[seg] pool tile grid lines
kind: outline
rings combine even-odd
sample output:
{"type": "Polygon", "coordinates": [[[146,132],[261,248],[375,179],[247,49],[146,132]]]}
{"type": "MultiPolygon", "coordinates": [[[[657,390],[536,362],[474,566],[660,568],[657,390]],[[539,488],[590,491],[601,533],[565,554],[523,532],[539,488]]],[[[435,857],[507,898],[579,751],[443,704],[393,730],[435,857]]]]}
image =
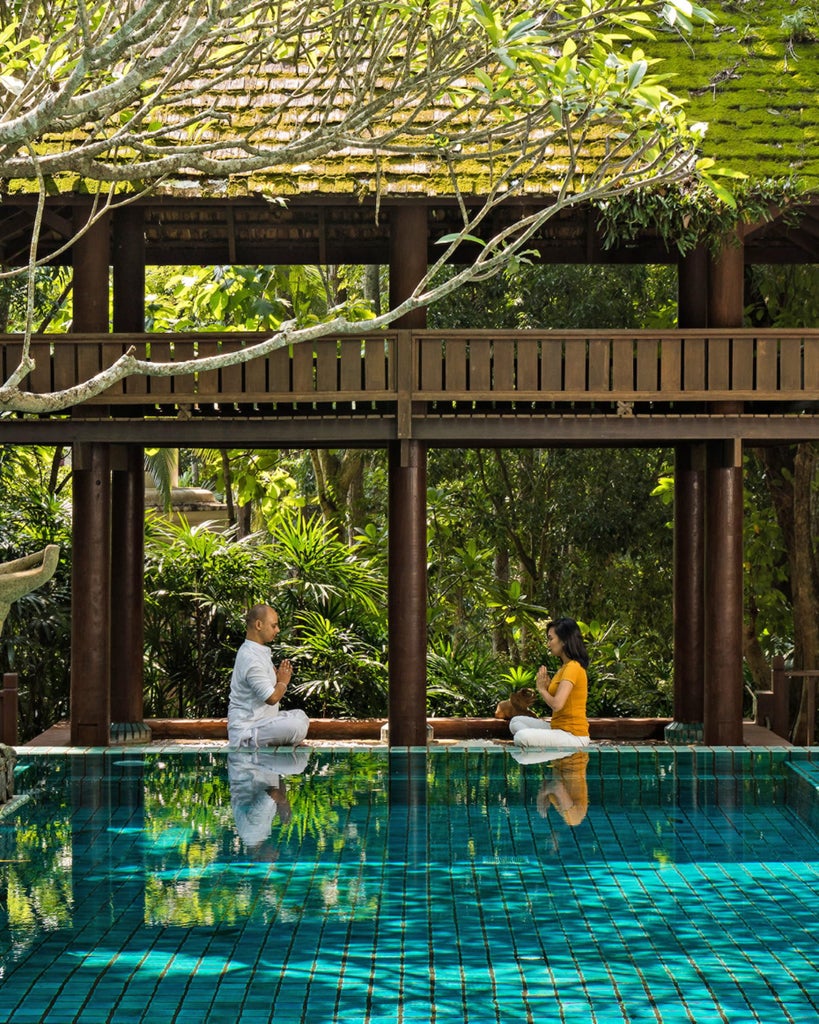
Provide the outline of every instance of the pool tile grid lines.
{"type": "MultiPolygon", "coordinates": [[[[591,1020],[594,1009],[608,993],[619,1005],[637,1005],[646,998],[646,981],[649,988],[654,977],[667,972],[664,957],[668,955],[661,939],[670,941],[669,934],[672,930],[671,918],[663,915],[661,927],[654,932],[649,926],[652,909],[651,894],[646,890],[644,879],[636,880],[640,891],[632,892],[629,887],[634,881],[622,867],[615,873],[620,887],[620,901],[633,901],[634,918],[618,925],[619,933],[627,938],[630,933],[642,937],[641,941],[647,950],[648,959],[633,963],[630,970],[621,975],[613,973],[608,960],[598,951],[602,959],[601,965],[584,973],[584,964],[570,957],[557,963],[555,970],[549,965],[550,974],[544,975],[543,960],[539,961],[539,970],[530,974],[528,948],[525,943],[525,935],[508,904],[493,912],[487,909],[475,930],[465,930],[459,940],[462,948],[458,955],[459,971],[464,972],[464,957],[468,957],[479,944],[475,937],[479,936],[481,945],[491,945],[492,937],[503,936],[507,947],[514,952],[514,963],[507,967],[501,963],[493,964],[485,970],[484,980],[481,984],[481,994],[486,996],[484,1007],[492,1005],[492,1016],[485,1019],[505,1020],[498,1006],[498,993],[508,985],[516,986],[516,995],[522,991],[530,1003],[539,1010],[550,998],[554,998],[555,986],[559,983],[566,987],[572,978],[576,978],[577,991],[566,998],[561,1005],[565,1020],[591,1020]]],[[[412,908],[402,907],[400,893],[409,885],[409,874],[405,871],[398,887],[398,892],[393,898],[388,891],[388,899],[393,899],[392,908],[396,913],[383,915],[382,931],[391,927],[391,922],[397,921],[402,943],[399,948],[397,977],[399,988],[402,984],[407,988],[408,996],[405,1020],[429,1019],[429,1002],[440,990],[442,1002],[442,1013],[436,1016],[436,1021],[444,1021],[444,1012],[456,1011],[452,1019],[457,1019],[458,1000],[463,998],[463,983],[456,984],[454,990],[445,988],[444,982],[449,980],[447,961],[423,960],[424,953],[415,953],[405,944],[407,934],[416,926],[433,930],[441,927],[429,914],[429,909],[419,916],[411,913],[412,908]],[[413,977],[422,970],[426,963],[427,978],[418,983],[422,988],[413,988],[413,977]],[[403,959],[411,959],[414,954],[414,974],[401,968],[403,959]]],[[[742,1001],[744,997],[735,990],[749,968],[742,959],[743,951],[738,942],[730,940],[722,947],[714,944],[703,930],[702,923],[690,917],[690,907],[686,912],[691,927],[686,930],[709,950],[708,955],[710,965],[721,965],[720,973],[725,980],[718,995],[735,1015],[733,1021],[759,1021],[766,1024],[772,1019],[786,1020],[785,1011],[776,1011],[777,1004],[762,992],[757,1007],[767,1007],[771,1014],[778,1012],[778,1016],[767,1019],[754,1011],[755,1016],[747,1016],[748,1003],[742,1001]]],[[[362,964],[354,963],[350,942],[352,925],[338,926],[325,919],[318,926],[294,929],[287,951],[289,956],[300,962],[305,953],[315,953],[323,944],[339,950],[338,974],[342,981],[347,973],[361,968],[362,964]]],[[[478,862],[473,860],[469,865],[472,893],[478,893],[489,884],[493,890],[502,889],[509,875],[521,874],[523,859],[532,855],[530,846],[519,833],[511,834],[511,856],[507,854],[504,861],[498,847],[493,846],[486,851],[494,857],[482,873],[478,872],[478,862]]],[[[626,866],[629,861],[629,847],[650,850],[646,845],[652,838],[652,827],[658,808],[654,802],[640,815],[632,815],[633,828],[630,833],[621,833],[621,819],[616,815],[610,815],[604,802],[596,808],[596,814],[587,819],[590,827],[594,820],[599,819],[601,829],[606,818],[611,818],[620,844],[619,858],[626,866]]],[[[154,990],[159,1010],[183,1007],[203,1004],[209,1005],[214,1024],[219,1020],[218,1011],[224,1012],[225,1002],[207,1004],[207,996],[195,995],[192,988],[185,987],[183,995],[176,998],[181,982],[169,981],[167,985],[157,984],[154,990]]],[[[307,985],[306,993],[281,984],[278,990],[278,1001],[282,1015],[275,1018],[283,1021],[300,1019],[300,1013],[305,1012],[318,989],[314,973],[305,975],[314,981],[314,985],[307,985]],[[288,1018],[287,1012],[300,1007],[299,1012],[288,1018]]],[[[715,1019],[715,1001],[709,995],[710,989],[703,983],[701,987],[685,991],[687,1012],[694,1021],[715,1019]]],[[[730,816],[726,816],[722,825],[704,826],[688,822],[692,845],[706,848],[711,840],[717,840],[733,827],[730,816]]],[[[765,890],[770,901],[776,903],[783,889],[781,880],[772,876],[760,884],[756,874],[750,874],[742,867],[733,872],[722,872],[727,875],[736,873],[740,879],[765,890]]],[[[648,748],[650,758],[662,763],[663,768],[679,765],[682,776],[693,767],[694,782],[703,774],[696,759],[666,755],[658,756],[655,748],[648,748]]],[[[657,875],[657,881],[661,881],[670,893],[682,885],[687,873],[695,869],[682,865],[686,870],[667,869],[657,875]]],[[[256,1024],[265,1001],[259,992],[250,992],[242,1004],[243,1008],[242,1022],[253,1018],[256,1024]]],[[[382,969],[390,975],[394,970],[396,962],[388,958],[380,961],[377,940],[374,936],[372,946],[372,973],[366,976],[371,988],[377,976],[375,972],[382,969]]],[[[497,757],[497,751],[491,749],[486,751],[469,751],[467,763],[477,766],[477,775],[491,762],[504,760],[497,757]]],[[[721,895],[723,883],[718,880],[719,892],[714,904],[727,916],[730,910],[739,915],[741,907],[725,902],[725,897],[721,895]]],[[[339,997],[332,1019],[347,1019],[356,1011],[339,997]]],[[[634,762],[626,758],[627,773],[626,780],[619,780],[620,794],[625,790],[626,796],[633,782],[634,762]]],[[[643,795],[660,798],[666,796],[662,788],[676,772],[669,770],[668,779],[656,787],[647,786],[642,789],[643,795]]],[[[370,1021],[389,1020],[394,1023],[395,1017],[383,1012],[383,1005],[371,1003],[370,1021]]],[[[564,854],[571,860],[574,847],[574,833],[561,834],[564,854]]],[[[97,824],[93,815],[87,815],[83,822],[85,837],[90,841],[97,824]]],[[[567,890],[577,905],[582,905],[585,895],[583,887],[569,885],[567,890]]],[[[794,873],[794,886],[784,889],[789,905],[799,901],[799,897],[791,891],[799,880],[794,873]]],[[[408,863],[411,861],[411,849],[405,845],[394,853],[408,863]]],[[[451,748],[441,748],[430,752],[431,759],[445,759],[451,748]]],[[[779,775],[783,775],[782,764],[771,759],[770,752],[766,752],[769,767],[776,768],[779,775]]],[[[544,769],[528,766],[523,776],[536,778],[544,769]]],[[[452,880],[451,898],[463,905],[464,901],[452,880]]],[[[776,966],[777,977],[786,985],[788,979],[788,971],[776,966]]],[[[126,748],[111,752],[115,758],[133,754],[133,748],[126,748]]],[[[100,762],[97,751],[87,762],[97,770],[100,762]]],[[[251,960],[260,974],[265,967],[260,955],[257,960],[251,960]]],[[[469,810],[476,827],[479,819],[478,809],[470,806],[469,810]]],[[[540,827],[541,821],[527,815],[528,829],[535,823],[540,827]]],[[[432,894],[427,883],[425,903],[429,906],[432,901],[432,894]]],[[[574,925],[571,915],[558,919],[558,929],[561,921],[574,925]]],[[[563,933],[567,942],[574,937],[574,928],[563,933]]],[[[508,821],[500,817],[504,833],[509,831],[508,821]]],[[[603,903],[603,912],[612,917],[612,908],[603,903]]],[[[618,1009],[624,1020],[638,1019],[618,1009]]],[[[174,955],[181,958],[185,953],[184,943],[174,955]]],[[[546,877],[544,868],[544,892],[548,892],[549,881],[546,877]]],[[[735,760],[751,762],[743,752],[735,760]]],[[[732,879],[727,876],[723,887],[727,891],[732,879]]],[[[690,961],[683,959],[682,964],[688,963],[689,974],[694,968],[690,961]]],[[[800,907],[800,913],[812,909],[806,904],[800,907]]],[[[810,963],[808,958],[799,953],[802,963],[810,963]]],[[[191,754],[191,748],[187,745],[182,748],[184,753],[191,754]]],[[[85,959],[89,966],[95,962],[91,956],[85,959]]],[[[680,927],[678,922],[672,923],[675,933],[680,927]]],[[[801,1008],[806,1012],[813,1012],[809,1005],[801,1008]]],[[[535,913],[533,906],[527,912],[530,917],[535,913]]],[[[196,956],[196,950],[192,947],[189,957],[196,956]]],[[[90,1017],[82,1017],[82,1024],[86,1024],[90,1017]]],[[[472,1015],[461,1020],[479,1019],[472,1015]]],[[[156,748],[147,748],[153,754],[157,754],[156,748]]],[[[449,841],[453,842],[456,837],[449,834],[449,841]]],[[[124,1016],[118,1014],[117,1020],[125,1020],[124,1016]]],[[[788,942],[783,937],[781,945],[785,946],[788,942]]],[[[714,758],[710,763],[716,766],[718,761],[714,758]]],[[[645,764],[640,770],[648,774],[645,764]]],[[[600,756],[609,751],[600,749],[600,756]]],[[[414,748],[425,753],[426,748],[414,748]]],[[[466,915],[464,911],[464,928],[466,928],[466,915]]],[[[384,878],[385,865],[381,864],[384,878]]],[[[803,1015],[798,1024],[807,1018],[803,1015]]],[[[172,965],[175,960],[171,959],[167,962],[172,965]]],[[[673,1018],[675,1023],[683,1018],[673,1018]]],[[[314,962],[311,970],[317,970],[314,962]]],[[[747,908],[742,912],[748,916],[747,908]]],[[[692,854],[687,863],[694,859],[692,854]]],[[[351,746],[351,750],[361,749],[351,746]]],[[[638,756],[636,764],[641,764],[638,756]]],[[[458,914],[456,921],[462,920],[458,914]]],[[[216,941],[212,935],[210,942],[216,941]]],[[[804,930],[807,936],[807,923],[804,930]]]]}

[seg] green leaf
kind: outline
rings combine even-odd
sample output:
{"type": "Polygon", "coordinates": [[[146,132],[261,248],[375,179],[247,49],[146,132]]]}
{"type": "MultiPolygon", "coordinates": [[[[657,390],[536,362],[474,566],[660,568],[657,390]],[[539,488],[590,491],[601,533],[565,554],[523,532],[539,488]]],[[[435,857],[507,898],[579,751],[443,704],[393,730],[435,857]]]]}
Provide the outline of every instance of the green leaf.
{"type": "Polygon", "coordinates": [[[450,233],[436,240],[436,244],[449,244],[455,242],[472,242],[483,247],[487,244],[483,240],[470,234],[466,234],[450,233]]]}

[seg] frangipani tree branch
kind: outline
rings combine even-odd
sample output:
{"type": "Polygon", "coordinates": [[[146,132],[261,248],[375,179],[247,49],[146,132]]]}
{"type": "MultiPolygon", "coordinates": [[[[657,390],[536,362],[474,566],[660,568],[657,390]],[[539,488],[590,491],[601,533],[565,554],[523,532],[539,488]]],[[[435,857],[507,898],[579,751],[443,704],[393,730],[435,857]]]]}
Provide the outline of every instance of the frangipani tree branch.
{"type": "Polygon", "coordinates": [[[388,312],[371,319],[353,321],[339,316],[317,325],[301,326],[295,321],[288,321],[266,339],[228,353],[176,362],[156,362],[138,359],[131,350],[115,361],[110,367],[86,381],[60,392],[40,394],[25,392],[10,384],[0,388],[0,410],[28,413],[57,412],[104,393],[111,386],[129,376],[174,376],[217,369],[263,357],[294,344],[308,343],[327,335],[344,336],[372,332],[389,326],[399,318],[417,308],[430,306],[466,283],[492,277],[516,258],[526,257],[527,248],[543,225],[557,213],[581,202],[600,201],[627,190],[677,179],[682,169],[678,153],[653,153],[647,144],[642,151],[644,174],[632,180],[624,171],[611,178],[587,183],[582,194],[525,216],[499,231],[480,247],[478,256],[454,275],[442,278],[442,272],[459,246],[474,239],[474,234],[493,209],[507,200],[503,190],[446,243],[443,254],[430,268],[411,296],[388,312]]]}
{"type": "MultiPolygon", "coordinates": [[[[195,0],[180,15],[177,0],[148,0],[137,9],[124,0],[122,18],[111,20],[111,2],[88,0],[86,21],[77,29],[67,22],[59,43],[17,43],[20,52],[39,53],[38,73],[64,49],[66,66],[57,68],[58,88],[44,92],[34,73],[0,81],[16,98],[0,121],[0,174],[36,175],[42,197],[46,177],[67,169],[108,184],[137,174],[151,179],[179,169],[217,174],[247,173],[360,148],[371,154],[376,166],[393,155],[419,154],[446,169],[463,218],[460,232],[441,240],[442,252],[410,299],[373,321],[349,321],[339,318],[307,328],[289,322],[268,339],[233,353],[176,363],[153,363],[127,353],[100,374],[60,393],[35,395],[18,388],[31,366],[27,355],[0,391],[0,408],[20,412],[55,412],[95,396],[130,374],[170,376],[243,362],[328,333],[351,334],[387,326],[412,309],[430,305],[463,283],[488,278],[522,255],[546,221],[571,205],[606,200],[637,188],[695,175],[698,134],[686,125],[680,106],[639,48],[621,52],[625,29],[644,36],[646,20],[687,6],[686,0],[659,5],[621,0],[561,1],[535,17],[515,2],[440,0],[311,4],[289,0],[258,0],[242,6],[232,0],[195,0]],[[213,134],[227,115],[219,109],[218,90],[198,84],[204,68],[220,78],[268,67],[271,57],[292,59],[291,78],[278,111],[274,103],[242,133],[213,134]],[[489,217],[503,202],[535,192],[550,159],[560,164],[551,203],[484,238],[489,217]],[[486,189],[476,204],[461,191],[463,166],[477,160],[486,170],[486,189]],[[302,124],[281,143],[272,145],[285,106],[296,96],[303,102],[302,124]],[[207,93],[212,105],[183,122],[173,117],[180,96],[188,100],[207,93]],[[56,134],[63,146],[52,151],[37,140],[17,145],[25,124],[56,134]],[[445,281],[441,270],[477,240],[477,257],[445,281]],[[249,32],[249,16],[271,30],[263,48],[257,28],[249,32]],[[165,124],[147,121],[160,106],[171,115],[165,124]],[[121,64],[117,75],[105,61],[114,54],[121,64]],[[140,59],[149,71],[136,89],[140,59]],[[201,129],[203,141],[194,142],[184,133],[201,129]],[[94,116],[81,132],[78,119],[94,116]],[[139,59],[135,41],[147,50],[139,59]]],[[[281,64],[272,79],[283,79],[281,64]]]]}

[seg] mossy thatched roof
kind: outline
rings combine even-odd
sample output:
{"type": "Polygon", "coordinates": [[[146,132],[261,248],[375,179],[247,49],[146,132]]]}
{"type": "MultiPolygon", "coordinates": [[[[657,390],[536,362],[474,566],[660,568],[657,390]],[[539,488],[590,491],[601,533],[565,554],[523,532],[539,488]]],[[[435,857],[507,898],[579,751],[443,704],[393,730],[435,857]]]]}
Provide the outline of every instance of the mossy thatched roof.
{"type": "Polygon", "coordinates": [[[804,187],[814,192],[819,186],[819,8],[791,0],[722,0],[709,6],[716,17],[715,25],[697,29],[689,42],[664,35],[652,49],[664,62],[663,69],[674,76],[669,83],[673,91],[687,99],[688,119],[710,123],[704,146],[705,154],[756,179],[797,176],[804,187]]]}
{"type": "MultiPolygon", "coordinates": [[[[671,90],[686,100],[689,120],[710,123],[702,150],[721,164],[748,174],[754,180],[796,176],[802,190],[819,192],[819,9],[799,6],[798,0],[717,0],[709,5],[716,24],[697,28],[691,38],[668,30],[644,49],[663,61],[657,69],[668,75],[671,90]]],[[[157,190],[162,195],[222,198],[250,196],[260,192],[287,197],[364,197],[368,195],[444,197],[453,193],[446,168],[422,157],[392,157],[378,162],[366,151],[347,150],[295,165],[227,177],[178,174],[169,176],[157,190]]],[[[264,78],[237,77],[222,84],[213,106],[237,125],[238,119],[253,119],[253,111],[283,110],[270,127],[278,136],[299,130],[303,109],[288,106],[291,72],[281,69],[264,78]]],[[[563,176],[567,155],[557,149],[526,190],[529,194],[549,196],[563,176]]],[[[484,194],[490,173],[488,161],[474,160],[458,167],[462,192],[484,194]]],[[[90,191],[80,175],[64,174],[52,186],[60,194],[90,191]]],[[[34,180],[7,185],[13,193],[36,191],[34,180]]],[[[427,116],[431,126],[435,116],[432,110],[427,116]]]]}

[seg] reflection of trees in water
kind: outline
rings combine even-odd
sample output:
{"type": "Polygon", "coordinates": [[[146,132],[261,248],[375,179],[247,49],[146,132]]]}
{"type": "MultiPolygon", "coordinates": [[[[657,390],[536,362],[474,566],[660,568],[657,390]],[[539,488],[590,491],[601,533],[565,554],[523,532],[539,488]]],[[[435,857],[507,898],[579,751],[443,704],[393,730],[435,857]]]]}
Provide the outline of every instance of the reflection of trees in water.
{"type": "Polygon", "coordinates": [[[286,790],[291,812],[289,820],[275,819],[267,852],[258,859],[249,856],[235,830],[227,774],[222,755],[200,755],[196,763],[161,759],[146,780],[145,812],[146,920],[156,923],[184,925],[268,921],[274,914],[286,919],[316,910],[346,917],[374,914],[377,904],[375,896],[369,897],[361,873],[365,862],[366,830],[358,827],[352,812],[359,805],[367,814],[374,794],[386,793],[383,762],[368,751],[309,762],[302,775],[286,775],[286,790]],[[328,852],[333,855],[332,863],[322,864],[328,852]],[[302,874],[294,865],[312,866],[302,874]]]}

